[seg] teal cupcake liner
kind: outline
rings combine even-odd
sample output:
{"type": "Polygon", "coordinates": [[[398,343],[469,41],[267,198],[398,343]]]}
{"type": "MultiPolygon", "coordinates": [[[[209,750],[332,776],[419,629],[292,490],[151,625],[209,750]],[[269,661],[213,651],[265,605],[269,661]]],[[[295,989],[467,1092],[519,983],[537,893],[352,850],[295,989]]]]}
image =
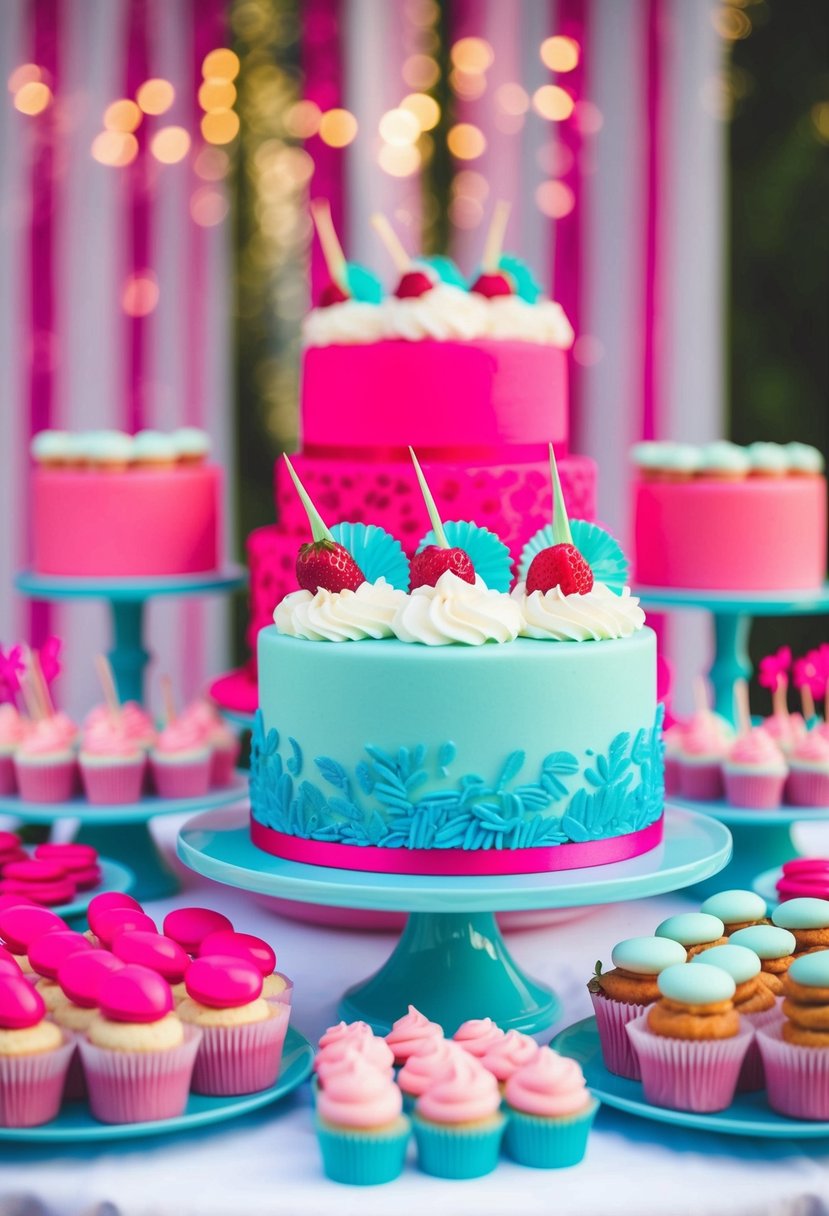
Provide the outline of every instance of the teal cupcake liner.
{"type": "Polygon", "coordinates": [[[589,1133],[600,1103],[591,1098],[591,1105],[583,1112],[571,1117],[549,1118],[534,1116],[510,1108],[504,1144],[505,1151],[510,1158],[521,1165],[541,1169],[555,1169],[577,1165],[584,1157],[589,1133]]]}
{"type": "Polygon", "coordinates": [[[430,1175],[447,1179],[460,1180],[481,1177],[493,1171],[497,1166],[506,1119],[501,1113],[479,1126],[456,1126],[439,1124],[414,1116],[413,1122],[420,1170],[430,1175]]]}
{"type": "Polygon", "coordinates": [[[367,1130],[336,1127],[318,1118],[316,1124],[325,1175],[332,1181],[355,1186],[370,1186],[383,1184],[395,1180],[403,1170],[411,1128],[409,1119],[402,1115],[388,1129],[367,1130]]]}

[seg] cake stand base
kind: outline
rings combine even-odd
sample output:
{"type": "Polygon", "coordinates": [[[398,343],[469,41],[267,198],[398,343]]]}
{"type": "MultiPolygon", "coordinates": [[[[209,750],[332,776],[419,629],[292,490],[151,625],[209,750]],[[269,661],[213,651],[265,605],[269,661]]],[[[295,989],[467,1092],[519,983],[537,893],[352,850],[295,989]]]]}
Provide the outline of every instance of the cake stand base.
{"type": "Polygon", "coordinates": [[[408,922],[391,957],[373,977],[349,990],[342,999],[341,1017],[362,1019],[384,1034],[411,1002],[450,1034],[466,1019],[491,1016],[503,1026],[542,1036],[557,1016],[558,1000],[548,988],[524,975],[507,950],[493,914],[498,911],[585,907],[669,892],[719,872],[731,856],[731,840],[729,830],[713,818],[687,810],[666,812],[664,840],[658,847],[631,860],[583,870],[490,877],[432,877],[336,870],[292,862],[264,853],[253,845],[249,832],[249,814],[239,808],[197,815],[178,834],[178,855],[184,863],[204,877],[255,893],[327,905],[410,912],[408,922]]]}

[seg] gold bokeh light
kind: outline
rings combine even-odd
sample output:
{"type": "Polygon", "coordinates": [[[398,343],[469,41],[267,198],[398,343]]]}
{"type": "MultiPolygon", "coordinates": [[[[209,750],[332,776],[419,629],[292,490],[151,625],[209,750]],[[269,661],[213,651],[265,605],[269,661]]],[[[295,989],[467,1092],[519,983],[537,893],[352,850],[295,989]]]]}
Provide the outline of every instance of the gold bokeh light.
{"type": "Polygon", "coordinates": [[[572,115],[574,108],[574,101],[570,94],[560,87],[555,85],[546,85],[537,89],[533,95],[533,107],[540,116],[551,121],[564,121],[572,115]]]}
{"type": "Polygon", "coordinates": [[[335,108],[325,112],[321,117],[319,131],[320,137],[328,146],[338,148],[344,147],[351,143],[357,135],[358,127],[357,119],[349,110],[339,108],[335,108]]]}
{"type": "Polygon", "coordinates": [[[238,75],[240,68],[240,62],[238,56],[228,48],[217,48],[206,55],[202,64],[202,74],[205,80],[224,82],[233,81],[238,75]]]}
{"type": "Polygon", "coordinates": [[[141,123],[143,115],[141,110],[135,102],[129,99],[118,99],[107,106],[103,118],[104,128],[109,131],[130,133],[135,131],[141,123]]]}
{"type": "Polygon", "coordinates": [[[571,38],[565,36],[558,35],[547,38],[543,41],[540,48],[540,57],[545,66],[553,72],[564,73],[574,70],[579,62],[580,52],[579,44],[571,38]]]}
{"type": "Polygon", "coordinates": [[[410,146],[416,142],[420,133],[420,125],[415,115],[409,109],[397,108],[386,112],[381,117],[378,125],[379,133],[385,143],[398,147],[410,146]]]}
{"type": "Polygon", "coordinates": [[[132,133],[106,130],[99,133],[92,142],[91,153],[94,159],[103,165],[111,167],[123,167],[131,163],[138,154],[138,141],[132,133]]]}
{"type": "Polygon", "coordinates": [[[237,92],[234,84],[229,81],[207,80],[202,83],[198,91],[198,98],[199,104],[204,111],[209,112],[228,109],[232,108],[236,100],[237,92]]]}
{"type": "Polygon", "coordinates": [[[202,117],[200,126],[202,135],[206,142],[215,145],[223,145],[232,142],[238,134],[240,123],[238,115],[233,110],[225,110],[206,114],[202,117]]]}
{"type": "Polygon", "coordinates": [[[480,128],[470,123],[459,123],[451,127],[447,134],[447,143],[450,151],[457,159],[470,160],[480,157],[486,149],[486,139],[480,128]]]}
{"type": "Polygon", "coordinates": [[[144,82],[136,92],[136,101],[141,110],[146,114],[156,116],[165,113],[172,105],[175,98],[175,89],[171,82],[162,78],[151,78],[144,82]]]}
{"type": "Polygon", "coordinates": [[[441,110],[436,100],[427,94],[420,92],[415,92],[404,97],[400,104],[400,108],[413,114],[417,121],[421,131],[433,130],[440,120],[441,110]]]}
{"type": "Polygon", "coordinates": [[[185,158],[190,148],[191,140],[189,133],[186,129],[180,126],[168,126],[160,129],[154,134],[150,143],[150,150],[153,156],[160,162],[164,164],[176,164],[185,158]]]}
{"type": "Polygon", "coordinates": [[[48,85],[41,81],[31,80],[21,86],[15,94],[13,104],[19,112],[28,116],[35,116],[45,111],[52,101],[52,93],[48,85]]]}
{"type": "Polygon", "coordinates": [[[494,52],[492,47],[486,40],[476,37],[464,37],[453,44],[450,51],[451,60],[455,68],[465,73],[483,73],[490,67],[494,60],[494,52]]]}

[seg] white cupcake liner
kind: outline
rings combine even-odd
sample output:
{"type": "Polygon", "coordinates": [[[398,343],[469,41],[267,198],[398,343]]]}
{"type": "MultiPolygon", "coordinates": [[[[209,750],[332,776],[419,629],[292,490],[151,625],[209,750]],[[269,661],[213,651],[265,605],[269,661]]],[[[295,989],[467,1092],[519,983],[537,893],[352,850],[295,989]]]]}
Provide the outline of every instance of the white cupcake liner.
{"type": "Polygon", "coordinates": [[[259,1092],[276,1084],[281,1064],[282,1051],[289,1023],[289,1009],[270,1002],[275,1014],[264,1021],[238,1026],[223,1026],[202,1027],[202,1039],[193,1073],[192,1086],[194,1092],[209,1095],[237,1095],[259,1092]]]}
{"type": "Polygon", "coordinates": [[[0,1057],[0,1126],[12,1128],[37,1126],[53,1120],[60,1110],[66,1078],[75,1049],[75,1037],[69,1032],[63,1031],[63,1044],[55,1049],[27,1055],[0,1057]]]}

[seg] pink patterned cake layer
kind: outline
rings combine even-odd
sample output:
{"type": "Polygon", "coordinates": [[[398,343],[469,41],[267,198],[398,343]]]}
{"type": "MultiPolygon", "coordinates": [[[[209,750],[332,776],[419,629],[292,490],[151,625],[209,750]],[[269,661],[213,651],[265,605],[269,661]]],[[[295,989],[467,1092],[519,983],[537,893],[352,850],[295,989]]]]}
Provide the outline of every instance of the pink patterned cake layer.
{"type": "Polygon", "coordinates": [[[545,458],[549,441],[565,450],[568,433],[567,352],[551,345],[521,341],[482,339],[461,342],[425,340],[415,342],[392,339],[374,343],[310,347],[304,352],[301,407],[303,450],[321,455],[344,448],[363,449],[377,457],[385,448],[391,457],[405,457],[410,443],[422,459],[439,452],[466,463],[503,458],[507,445],[516,445],[515,458],[545,458]]]}
{"type": "Polygon", "coordinates": [[[811,589],[822,585],[826,572],[827,518],[827,489],[824,477],[812,476],[753,476],[734,481],[700,477],[685,481],[639,481],[634,485],[635,579],[641,585],[699,589],[755,591],[811,589]]]}
{"type": "Polygon", "coordinates": [[[168,470],[111,472],[83,470],[36,468],[33,474],[33,567],[37,573],[74,577],[147,577],[203,573],[217,569],[221,565],[220,522],[222,471],[217,465],[205,465],[192,468],[175,467],[168,470]]]}

